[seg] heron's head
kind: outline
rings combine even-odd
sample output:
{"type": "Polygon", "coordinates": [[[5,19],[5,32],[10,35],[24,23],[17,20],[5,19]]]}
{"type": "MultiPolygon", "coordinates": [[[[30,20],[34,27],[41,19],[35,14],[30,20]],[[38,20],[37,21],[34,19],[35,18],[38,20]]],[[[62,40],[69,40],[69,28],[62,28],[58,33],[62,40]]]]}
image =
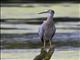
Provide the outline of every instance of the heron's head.
{"type": "Polygon", "coordinates": [[[49,9],[48,12],[49,13],[54,14],[55,13],[54,10],[49,9]]]}
{"type": "Polygon", "coordinates": [[[55,13],[54,10],[50,9],[47,11],[46,11],[38,13],[39,14],[47,13],[54,14],[55,13]]]}

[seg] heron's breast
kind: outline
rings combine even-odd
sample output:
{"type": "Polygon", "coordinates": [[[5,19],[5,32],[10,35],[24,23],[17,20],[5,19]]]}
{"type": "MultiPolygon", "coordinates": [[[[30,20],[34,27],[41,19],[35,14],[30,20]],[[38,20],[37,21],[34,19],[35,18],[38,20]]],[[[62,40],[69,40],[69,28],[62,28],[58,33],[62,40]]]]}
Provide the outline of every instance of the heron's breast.
{"type": "Polygon", "coordinates": [[[44,39],[47,40],[51,39],[51,38],[54,33],[53,29],[47,29],[44,33],[44,39]]]}

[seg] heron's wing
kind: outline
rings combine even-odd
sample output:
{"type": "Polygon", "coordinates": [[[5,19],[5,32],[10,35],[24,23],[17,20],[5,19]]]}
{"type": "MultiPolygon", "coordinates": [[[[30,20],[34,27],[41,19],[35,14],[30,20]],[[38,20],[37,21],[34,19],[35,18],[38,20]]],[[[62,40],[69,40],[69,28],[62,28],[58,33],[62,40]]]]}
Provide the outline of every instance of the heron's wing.
{"type": "Polygon", "coordinates": [[[39,35],[41,40],[43,40],[44,33],[44,29],[42,24],[39,29],[39,35]]]}
{"type": "Polygon", "coordinates": [[[52,39],[56,31],[56,29],[54,25],[50,31],[51,32],[50,36],[51,34],[50,39],[52,39]]]}

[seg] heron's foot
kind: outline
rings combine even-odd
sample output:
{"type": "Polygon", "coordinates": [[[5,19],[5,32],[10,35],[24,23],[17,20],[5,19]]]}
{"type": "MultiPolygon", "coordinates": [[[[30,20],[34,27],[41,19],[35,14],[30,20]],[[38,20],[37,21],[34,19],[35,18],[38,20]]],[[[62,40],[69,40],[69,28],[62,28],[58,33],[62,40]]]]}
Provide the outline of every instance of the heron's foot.
{"type": "Polygon", "coordinates": [[[45,50],[46,52],[46,47],[43,46],[41,49],[41,50],[45,50]]]}

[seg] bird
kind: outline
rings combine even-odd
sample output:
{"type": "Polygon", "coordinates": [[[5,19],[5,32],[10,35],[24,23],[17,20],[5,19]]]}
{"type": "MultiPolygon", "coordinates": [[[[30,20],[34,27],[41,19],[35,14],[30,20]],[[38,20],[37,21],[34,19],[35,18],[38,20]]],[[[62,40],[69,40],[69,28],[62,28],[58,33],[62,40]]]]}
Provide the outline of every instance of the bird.
{"type": "Polygon", "coordinates": [[[55,10],[50,9],[47,11],[41,12],[38,14],[48,13],[48,15],[46,21],[41,24],[39,28],[39,35],[45,49],[46,47],[47,42],[48,42],[50,47],[52,47],[52,39],[55,34],[56,30],[53,17],[54,17],[55,12],[53,11],[55,10]]]}

